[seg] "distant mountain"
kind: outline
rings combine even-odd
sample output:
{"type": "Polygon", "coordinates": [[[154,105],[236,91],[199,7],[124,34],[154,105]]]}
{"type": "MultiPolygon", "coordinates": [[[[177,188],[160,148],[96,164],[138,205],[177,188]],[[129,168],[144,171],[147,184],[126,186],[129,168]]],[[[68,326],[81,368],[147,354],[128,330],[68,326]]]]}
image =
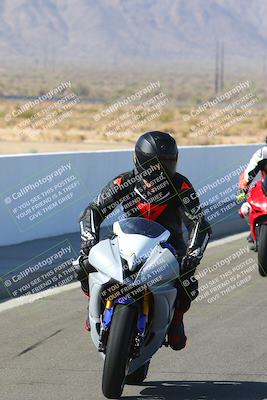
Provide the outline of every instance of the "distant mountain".
{"type": "Polygon", "coordinates": [[[6,61],[17,59],[35,63],[78,63],[86,62],[99,63],[104,60],[114,64],[124,60],[135,62],[174,60],[198,57],[204,57],[214,53],[216,40],[224,40],[226,51],[233,57],[243,57],[252,58],[267,52],[267,0],[262,0],[0,0],[0,58],[6,61]]]}

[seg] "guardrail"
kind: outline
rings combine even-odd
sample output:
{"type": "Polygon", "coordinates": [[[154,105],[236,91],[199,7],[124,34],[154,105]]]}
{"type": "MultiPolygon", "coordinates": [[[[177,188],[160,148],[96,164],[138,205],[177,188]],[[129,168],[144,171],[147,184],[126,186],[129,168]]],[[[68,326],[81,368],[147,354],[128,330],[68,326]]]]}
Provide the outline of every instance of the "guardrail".
{"type": "MultiPolygon", "coordinates": [[[[0,184],[1,197],[0,202],[0,219],[2,227],[0,234],[0,246],[14,244],[37,239],[50,237],[78,231],[78,221],[79,215],[86,206],[98,193],[105,183],[123,171],[129,170],[133,167],[131,150],[120,150],[118,151],[107,151],[14,155],[0,156],[0,167],[1,171],[0,184]]],[[[192,146],[180,148],[178,169],[189,178],[200,195],[201,200],[206,207],[213,208],[207,216],[215,227],[216,235],[239,232],[243,225],[231,223],[231,217],[237,222],[236,205],[229,206],[241,171],[254,151],[261,145],[192,146]]]]}
{"type": "MultiPolygon", "coordinates": [[[[1,274],[0,285],[0,299],[14,298],[33,293],[37,293],[48,288],[64,285],[74,280],[72,261],[77,257],[79,250],[78,217],[81,212],[107,182],[122,172],[132,168],[132,150],[123,151],[104,151],[80,153],[61,153],[28,155],[0,156],[1,175],[0,180],[0,218],[2,225],[0,236],[0,270],[1,274]]],[[[251,155],[260,145],[249,146],[211,146],[181,147],[178,168],[181,173],[188,176],[200,196],[204,212],[213,229],[213,239],[239,232],[247,228],[246,223],[240,219],[237,212],[239,206],[234,200],[239,176],[251,155]]],[[[112,224],[112,217],[102,225],[112,224]]]]}

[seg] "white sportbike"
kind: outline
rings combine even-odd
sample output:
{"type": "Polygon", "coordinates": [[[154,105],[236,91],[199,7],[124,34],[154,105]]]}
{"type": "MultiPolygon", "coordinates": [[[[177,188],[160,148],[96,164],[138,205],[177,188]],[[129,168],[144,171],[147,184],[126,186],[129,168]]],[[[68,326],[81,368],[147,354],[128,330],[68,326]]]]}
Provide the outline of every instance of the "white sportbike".
{"type": "Polygon", "coordinates": [[[146,377],[151,358],[162,345],[167,345],[166,337],[172,320],[177,292],[175,281],[179,276],[180,266],[174,249],[168,242],[170,232],[156,222],[141,218],[132,217],[113,223],[113,232],[110,238],[102,240],[91,249],[89,255],[89,263],[97,270],[89,275],[90,298],[89,311],[89,319],[93,343],[104,358],[104,364],[102,382],[102,390],[105,397],[113,399],[120,397],[125,384],[140,384],[146,377]]]}

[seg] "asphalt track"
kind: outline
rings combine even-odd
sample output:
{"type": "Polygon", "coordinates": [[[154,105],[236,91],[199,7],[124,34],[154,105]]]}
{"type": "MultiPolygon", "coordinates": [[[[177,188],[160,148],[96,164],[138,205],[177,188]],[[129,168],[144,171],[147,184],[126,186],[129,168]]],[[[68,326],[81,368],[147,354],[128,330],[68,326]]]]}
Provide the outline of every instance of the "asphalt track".
{"type": "MultiPolygon", "coordinates": [[[[266,312],[267,304],[266,291],[267,279],[261,278],[255,268],[251,273],[247,272],[250,267],[240,267],[241,263],[251,258],[256,259],[255,254],[245,251],[246,242],[244,238],[209,247],[198,271],[203,271],[206,266],[214,266],[218,260],[224,260],[216,271],[210,272],[200,279],[200,284],[203,289],[205,284],[214,289],[217,284],[214,279],[220,279],[220,284],[226,280],[219,277],[231,270],[236,267],[240,274],[237,278],[238,286],[211,303],[211,296],[194,303],[185,320],[187,333],[189,337],[187,348],[180,352],[175,352],[167,348],[162,348],[153,358],[147,380],[140,386],[125,386],[124,398],[130,400],[144,399],[157,400],[165,399],[180,400],[260,400],[267,399],[267,323],[266,312]],[[246,252],[238,258],[233,257],[241,250],[246,252]],[[226,257],[230,261],[229,265],[225,264],[226,257]]],[[[77,288],[52,296],[43,298],[35,302],[1,312],[0,347],[0,398],[4,400],[40,400],[55,399],[74,400],[103,399],[101,387],[102,360],[91,342],[88,334],[83,331],[83,319],[85,314],[86,300],[77,288]]],[[[218,290],[211,295],[220,294],[218,290]]]]}

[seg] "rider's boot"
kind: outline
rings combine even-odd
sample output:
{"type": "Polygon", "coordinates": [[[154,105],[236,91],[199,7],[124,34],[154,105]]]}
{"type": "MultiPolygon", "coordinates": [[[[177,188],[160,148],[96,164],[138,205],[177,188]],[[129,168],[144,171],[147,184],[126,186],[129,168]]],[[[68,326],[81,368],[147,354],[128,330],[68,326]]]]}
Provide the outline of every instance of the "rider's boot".
{"type": "Polygon", "coordinates": [[[185,334],[183,321],[184,311],[177,309],[176,309],[171,323],[168,335],[168,342],[171,348],[176,351],[181,350],[186,346],[187,338],[185,334]]]}
{"type": "Polygon", "coordinates": [[[87,311],[86,318],[84,322],[84,329],[86,332],[90,332],[90,328],[89,315],[89,308],[90,296],[89,292],[83,290],[83,287],[82,290],[84,294],[88,299],[87,311]]]}
{"type": "Polygon", "coordinates": [[[81,288],[83,293],[88,299],[87,311],[86,318],[84,322],[84,327],[85,331],[89,332],[90,331],[89,314],[89,307],[90,297],[89,288],[88,277],[87,279],[83,279],[81,282],[81,288]]]}
{"type": "Polygon", "coordinates": [[[253,238],[251,233],[247,236],[247,240],[249,244],[249,248],[250,250],[254,251],[258,250],[256,248],[256,246],[257,248],[256,243],[253,238]]]}
{"type": "Polygon", "coordinates": [[[256,252],[257,252],[257,246],[255,241],[254,240],[251,244],[250,242],[249,249],[256,252]]]}
{"type": "Polygon", "coordinates": [[[73,264],[74,270],[74,274],[76,277],[80,282],[82,291],[84,294],[88,299],[87,314],[86,318],[84,322],[84,328],[87,332],[90,331],[89,317],[88,312],[90,298],[89,287],[89,283],[88,278],[90,270],[90,264],[88,269],[85,269],[84,264],[82,264],[81,259],[81,255],[73,264]]]}
{"type": "Polygon", "coordinates": [[[248,243],[254,243],[254,241],[252,237],[252,235],[250,232],[249,235],[248,234],[247,239],[248,243]]]}

